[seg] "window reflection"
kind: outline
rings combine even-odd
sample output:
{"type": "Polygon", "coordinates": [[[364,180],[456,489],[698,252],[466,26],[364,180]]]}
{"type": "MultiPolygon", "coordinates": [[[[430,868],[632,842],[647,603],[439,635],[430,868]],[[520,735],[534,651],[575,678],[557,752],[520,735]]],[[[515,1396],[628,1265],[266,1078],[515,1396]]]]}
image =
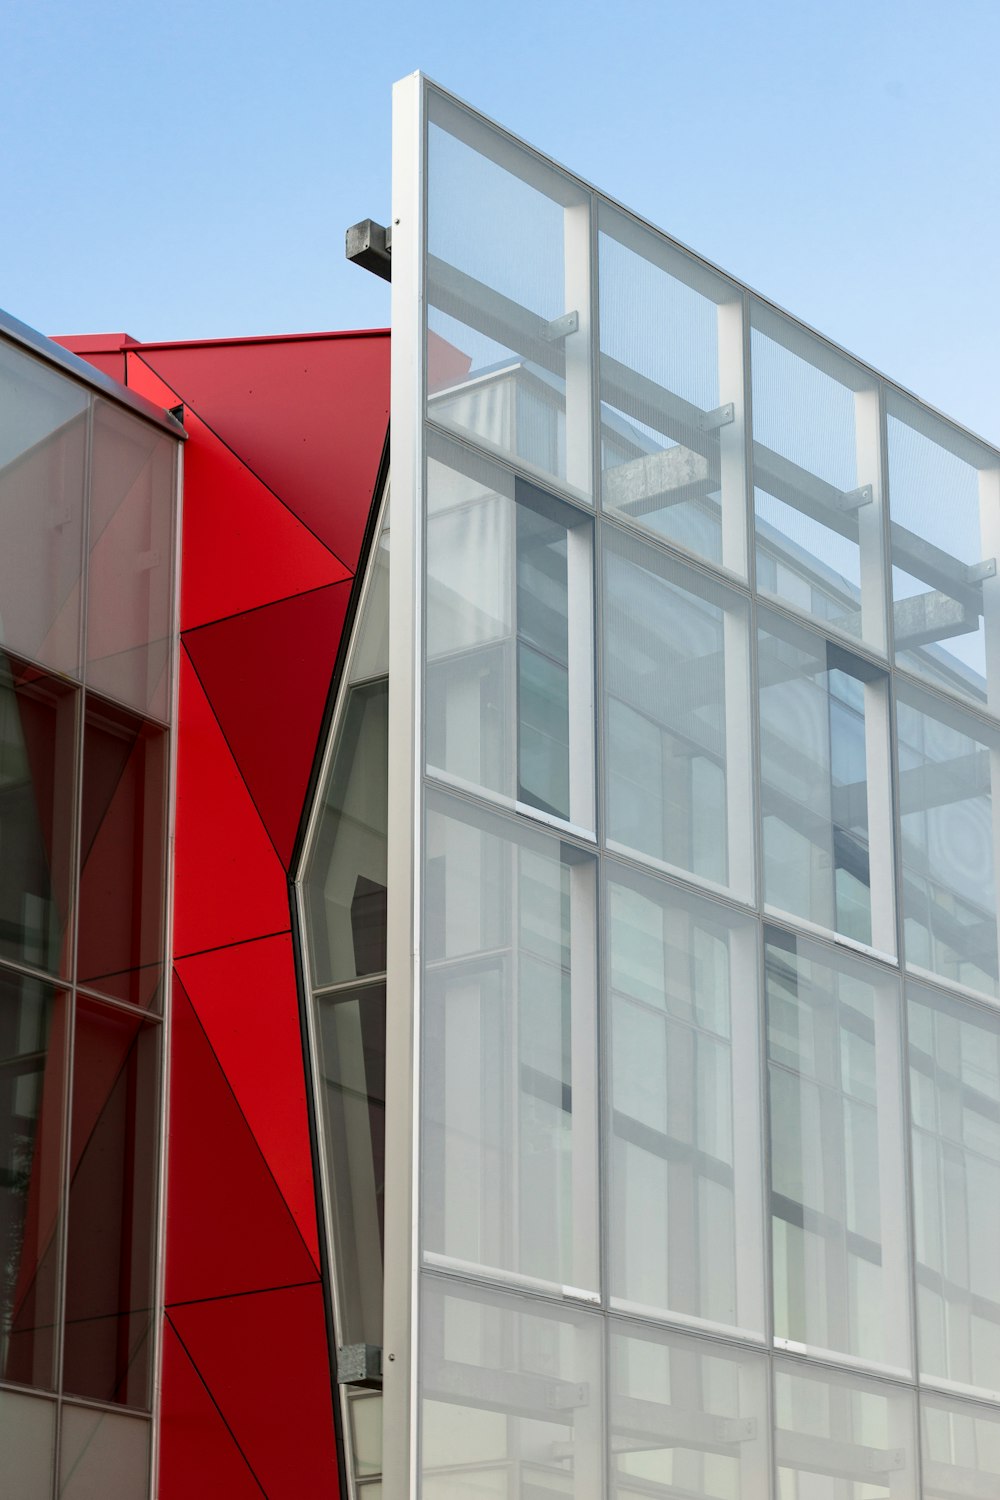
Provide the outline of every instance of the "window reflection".
{"type": "Polygon", "coordinates": [[[922,988],[911,987],[909,1009],[917,1297],[922,1372],[995,1392],[1000,1391],[1000,1190],[1000,1019],[991,1012],[922,988]]]}
{"type": "Polygon", "coordinates": [[[620,870],[607,885],[607,908],[610,957],[612,1288],[615,1297],[649,1310],[671,1311],[725,1325],[762,1329],[759,1199],[760,1158],[757,1145],[755,925],[710,902],[620,870]]]}
{"type": "Polygon", "coordinates": [[[905,1370],[910,1369],[905,1216],[897,982],[873,966],[769,928],[765,951],[771,1137],[771,1199],[775,1332],[778,1337],[905,1370]]]}

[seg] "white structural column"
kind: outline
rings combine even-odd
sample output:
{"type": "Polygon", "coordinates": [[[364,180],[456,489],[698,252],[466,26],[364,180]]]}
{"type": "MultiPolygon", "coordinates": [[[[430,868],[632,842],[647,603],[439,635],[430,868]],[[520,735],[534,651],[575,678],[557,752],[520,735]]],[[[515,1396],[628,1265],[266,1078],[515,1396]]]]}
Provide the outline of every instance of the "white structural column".
{"type": "Polygon", "coordinates": [[[425,384],[423,338],[424,312],[423,230],[421,193],[425,127],[423,78],[415,73],[397,83],[393,90],[391,438],[390,657],[388,831],[386,1122],[383,1394],[384,1406],[383,1493],[401,1498],[416,1493],[416,1323],[418,1314],[417,1193],[418,1020],[420,959],[419,902],[419,837],[422,797],[422,689],[423,485],[421,433],[425,384]]]}

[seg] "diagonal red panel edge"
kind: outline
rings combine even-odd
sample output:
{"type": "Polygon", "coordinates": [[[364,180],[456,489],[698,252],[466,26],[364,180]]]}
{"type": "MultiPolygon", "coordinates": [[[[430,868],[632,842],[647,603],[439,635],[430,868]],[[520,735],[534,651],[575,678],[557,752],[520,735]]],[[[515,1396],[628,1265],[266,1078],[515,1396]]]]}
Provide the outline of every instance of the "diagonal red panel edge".
{"type": "Polygon", "coordinates": [[[164,1322],[159,1480],[158,1500],[260,1500],[264,1493],[224,1421],[207,1388],[190,1359],[168,1317],[164,1322]]]}
{"type": "Polygon", "coordinates": [[[342,583],[292,598],[185,634],[185,645],[262,818],[286,867],[291,857],[350,594],[350,584],[342,583]]]}
{"type": "Polygon", "coordinates": [[[290,338],[237,344],[208,344],[169,348],[144,347],[142,357],[224,441],[352,571],[356,567],[376,481],[389,417],[389,337],[381,333],[309,339],[290,338]]]}
{"type": "MultiPolygon", "coordinates": [[[[195,410],[185,404],[184,491],[181,585],[181,627],[184,631],[284,598],[347,579],[349,571],[243,463],[198,416],[195,410]]],[[[164,405],[169,397],[184,404],[183,393],[173,393],[136,353],[129,355],[129,386],[164,405]]]]}
{"type": "Polygon", "coordinates": [[[286,879],[277,855],[242,779],[192,665],[182,649],[177,769],[174,944],[176,954],[196,952],[289,929],[290,919],[286,879]]]}
{"type": "Polygon", "coordinates": [[[319,1262],[314,1183],[306,1100],[306,1084],[293,949],[290,934],[228,947],[178,961],[176,969],[259,1146],[318,1268],[319,1262]]]}
{"type": "Polygon", "coordinates": [[[171,1030],[170,1128],[167,1219],[166,1304],[316,1281],[318,1272],[293,1218],[278,1189],[182,983],[175,978],[171,1030]]]}
{"type": "Polygon", "coordinates": [[[173,1310],[171,1314],[185,1345],[270,1500],[300,1500],[304,1497],[337,1497],[339,1490],[331,1385],[322,1293],[318,1285],[200,1303],[173,1310]]]}

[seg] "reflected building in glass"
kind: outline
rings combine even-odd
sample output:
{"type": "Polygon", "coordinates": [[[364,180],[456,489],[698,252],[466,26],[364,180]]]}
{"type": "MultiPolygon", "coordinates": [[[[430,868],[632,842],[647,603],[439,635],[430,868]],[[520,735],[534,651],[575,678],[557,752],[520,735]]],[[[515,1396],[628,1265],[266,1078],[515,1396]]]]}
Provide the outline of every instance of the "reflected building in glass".
{"type": "Polygon", "coordinates": [[[391,371],[388,332],[151,345],[120,336],[77,342],[110,379],[0,317],[0,1450],[15,1500],[216,1500],[217,1495],[417,1500],[993,1500],[1000,1492],[1000,975],[994,768],[1000,769],[1000,453],[416,74],[394,91],[392,252],[369,253],[392,282],[391,371]],[[186,434],[183,527],[177,451],[186,434]]]}

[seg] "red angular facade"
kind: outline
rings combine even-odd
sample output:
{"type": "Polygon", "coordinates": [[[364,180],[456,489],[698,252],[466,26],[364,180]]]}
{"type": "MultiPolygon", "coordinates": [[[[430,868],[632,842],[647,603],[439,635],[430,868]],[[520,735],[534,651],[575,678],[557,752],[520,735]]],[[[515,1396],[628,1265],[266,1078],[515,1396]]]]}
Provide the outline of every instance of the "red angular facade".
{"type": "Polygon", "coordinates": [[[165,1276],[159,1474],[160,1500],[215,1500],[219,1495],[287,1500],[339,1494],[338,1458],[288,878],[362,548],[383,463],[389,408],[389,339],[385,331],[145,346],[123,335],[63,340],[67,346],[164,409],[182,406],[185,431],[181,584],[181,643],[173,897],[174,969],[170,1039],[165,1276]]]}

